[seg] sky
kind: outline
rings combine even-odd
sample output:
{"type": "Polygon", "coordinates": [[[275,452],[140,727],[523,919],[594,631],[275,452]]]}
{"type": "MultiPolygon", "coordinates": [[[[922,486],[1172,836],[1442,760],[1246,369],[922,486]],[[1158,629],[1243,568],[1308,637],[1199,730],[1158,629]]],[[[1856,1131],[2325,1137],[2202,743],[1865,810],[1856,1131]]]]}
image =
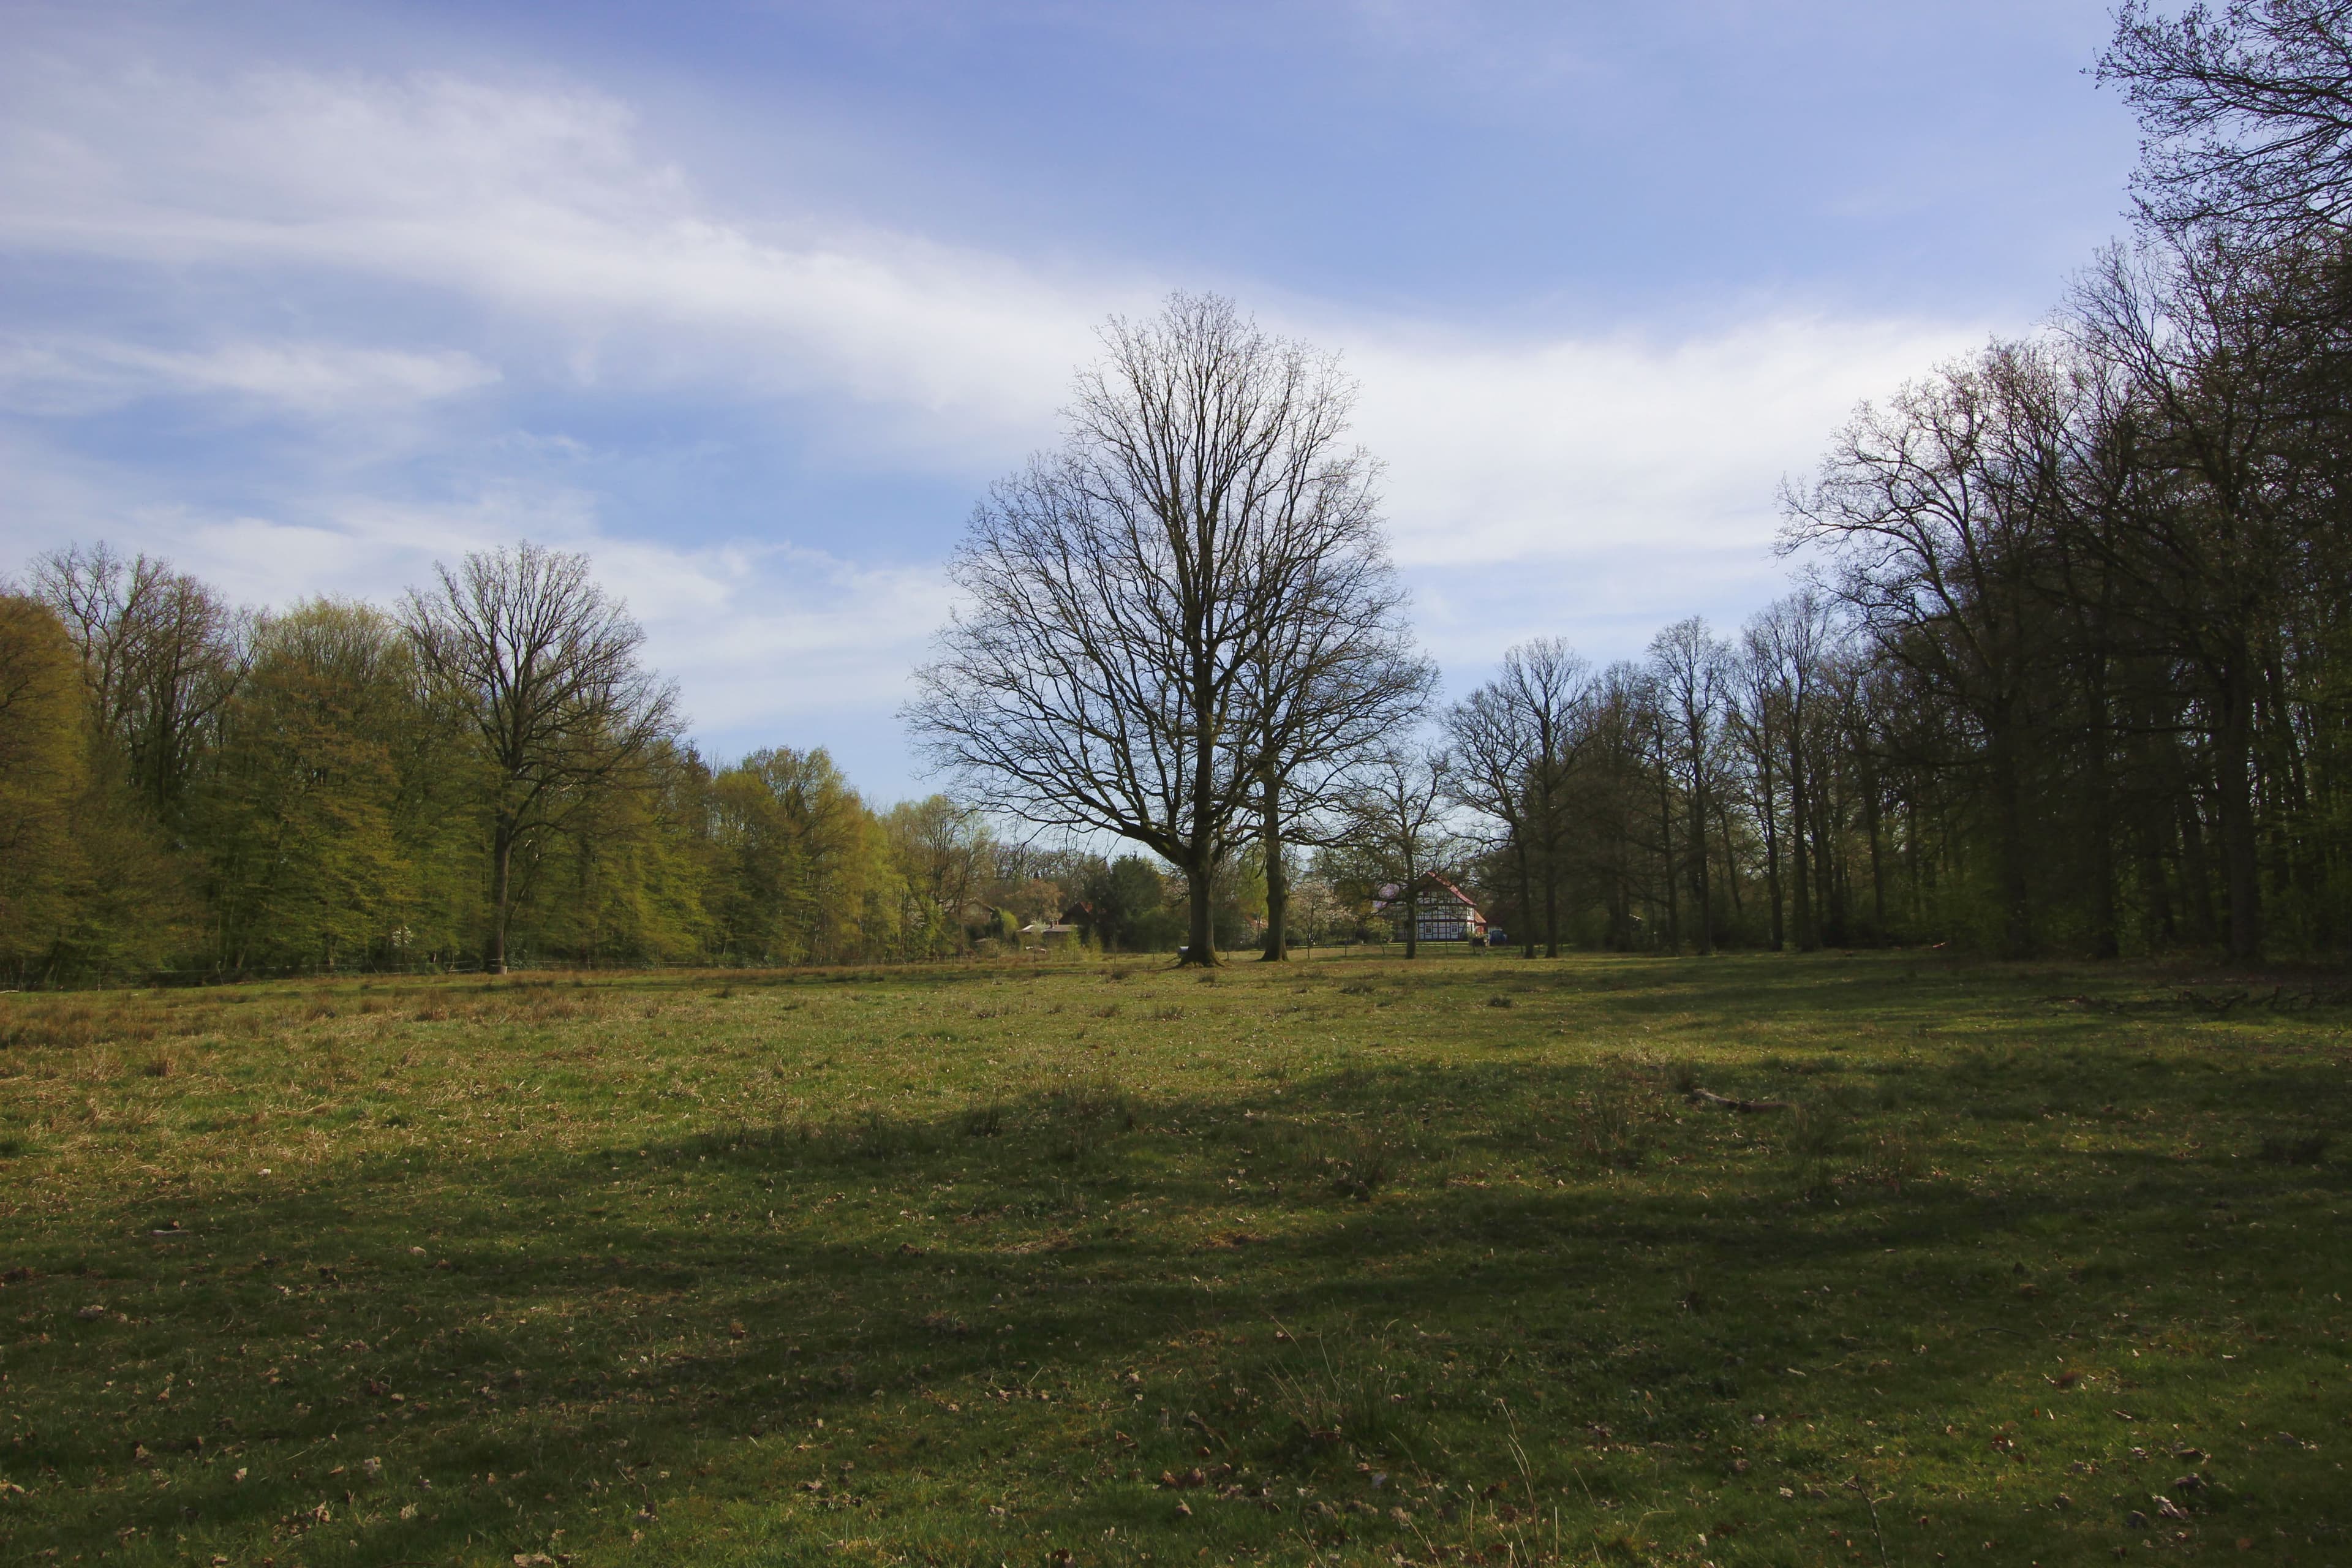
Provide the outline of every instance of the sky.
{"type": "Polygon", "coordinates": [[[673,0],[667,3],[0,3],[0,576],[75,542],[163,555],[257,608],[331,594],[390,605],[441,562],[524,538],[584,552],[640,620],[707,755],[824,745],[877,803],[929,790],[895,713],[952,600],[945,566],[987,484],[1059,439],[1060,410],[1108,316],[1150,314],[1172,289],[1224,293],[1269,330],[1337,353],[1360,386],[1354,436],[1384,464],[1385,515],[1419,633],[1458,696],[1515,641],[1559,635],[1596,661],[1636,656],[1659,626],[1694,614],[1727,631],[1787,586],[1775,500],[1857,405],[1995,335],[2033,331],[2098,249],[2120,237],[2137,134],[2121,101],[2087,75],[2112,25],[2106,5],[2069,0],[673,0]]]}

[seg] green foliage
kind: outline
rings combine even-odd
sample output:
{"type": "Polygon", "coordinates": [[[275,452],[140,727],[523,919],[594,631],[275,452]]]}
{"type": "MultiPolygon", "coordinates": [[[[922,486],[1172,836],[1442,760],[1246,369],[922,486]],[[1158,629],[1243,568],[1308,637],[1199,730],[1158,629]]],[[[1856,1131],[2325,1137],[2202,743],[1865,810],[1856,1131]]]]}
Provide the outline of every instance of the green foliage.
{"type": "MultiPolygon", "coordinates": [[[[595,735],[545,742],[545,766],[517,775],[486,752],[481,697],[420,657],[419,630],[362,604],[320,600],[248,618],[163,562],[121,560],[101,547],[45,558],[36,574],[42,597],[0,596],[0,969],[19,982],[68,984],[140,976],[163,969],[235,975],[474,965],[496,927],[496,845],[511,844],[504,951],[521,964],[802,963],[947,956],[961,952],[995,847],[974,814],[936,795],[877,816],[822,751],[765,750],[719,771],[662,734],[600,751],[595,735]]],[[[660,708],[660,688],[616,655],[619,684],[660,708]]],[[[1040,880],[1047,917],[1059,913],[1052,883],[1040,880]]]]}
{"type": "Polygon", "coordinates": [[[712,847],[722,870],[714,908],[720,952],[739,962],[774,963],[835,963],[889,954],[896,950],[897,922],[907,904],[908,879],[891,850],[891,837],[845,782],[824,750],[803,753],[777,748],[753,753],[713,780],[712,847]]]}
{"type": "Polygon", "coordinates": [[[29,597],[0,594],[0,972],[17,983],[56,983],[152,963],[184,937],[188,909],[183,869],[91,718],[67,631],[51,609],[29,597]]]}
{"type": "Polygon", "coordinates": [[[76,806],[89,792],[89,742],[71,647],[55,616],[33,600],[11,595],[0,598],[0,961],[17,975],[47,963],[74,921],[81,847],[73,830],[76,806]]]}
{"type": "MultiPolygon", "coordinates": [[[[404,642],[390,619],[363,605],[316,601],[259,624],[251,662],[192,794],[191,835],[206,848],[214,950],[232,970],[359,963],[392,955],[396,934],[417,914],[419,890],[398,832],[404,783],[394,738],[420,730],[415,673],[404,642]]],[[[411,765],[446,766],[457,761],[454,750],[435,750],[411,765]]]]}
{"type": "Polygon", "coordinates": [[[1093,868],[1082,885],[1095,915],[1100,943],[1106,951],[1133,952],[1171,952],[1182,942],[1185,927],[1180,892],[1149,859],[1128,854],[1093,868]]]}

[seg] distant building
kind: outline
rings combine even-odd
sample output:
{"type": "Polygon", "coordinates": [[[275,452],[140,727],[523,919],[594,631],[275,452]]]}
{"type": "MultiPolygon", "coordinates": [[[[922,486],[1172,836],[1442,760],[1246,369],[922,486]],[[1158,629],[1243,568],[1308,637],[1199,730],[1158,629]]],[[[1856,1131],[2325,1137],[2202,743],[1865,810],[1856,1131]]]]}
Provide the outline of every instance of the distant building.
{"type": "MultiPolygon", "coordinates": [[[[1483,945],[1488,938],[1488,921],[1467,894],[1446,879],[1431,872],[1420,879],[1415,903],[1417,942],[1463,942],[1483,945]]],[[[1405,942],[1408,908],[1401,887],[1392,883],[1381,888],[1372,906],[1375,916],[1386,916],[1391,925],[1391,941],[1405,942]]]]}
{"type": "Polygon", "coordinates": [[[1024,945],[1054,948],[1077,943],[1083,941],[1086,930],[1078,924],[1057,921],[1053,923],[1033,922],[1019,929],[1024,945]]]}

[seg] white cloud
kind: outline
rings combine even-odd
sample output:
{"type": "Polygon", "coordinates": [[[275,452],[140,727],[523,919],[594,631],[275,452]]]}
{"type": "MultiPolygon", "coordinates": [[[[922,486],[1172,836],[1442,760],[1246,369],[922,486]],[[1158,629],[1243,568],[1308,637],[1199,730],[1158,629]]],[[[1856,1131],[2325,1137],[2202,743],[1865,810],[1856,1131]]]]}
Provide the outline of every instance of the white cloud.
{"type": "Polygon", "coordinates": [[[1493,345],[1372,333],[1347,360],[1363,384],[1360,434],[1387,461],[1389,508],[1401,561],[1436,565],[1585,561],[1629,551],[1662,563],[1682,552],[1761,550],[1772,537],[1774,487],[1781,474],[1803,469],[1858,399],[1887,388],[1973,342],[1976,332],[1907,322],[1857,322],[1785,315],[1710,336],[1665,344],[1636,337],[1493,345]]]}
{"type": "Polygon", "coordinates": [[[37,415],[73,416],[104,411],[151,396],[197,396],[313,418],[380,412],[448,398],[495,384],[500,373],[469,353],[453,350],[420,351],[360,347],[322,342],[235,341],[202,350],[173,350],[89,336],[38,335],[0,340],[0,407],[37,415]]]}
{"type": "MultiPolygon", "coordinates": [[[[1164,285],[1138,270],[1075,272],[800,214],[724,212],[656,152],[625,104],[575,86],[274,71],[228,78],[85,68],[49,59],[0,67],[0,252],[204,278],[210,296],[299,291],[303,281],[413,291],[439,312],[432,345],[389,345],[380,320],[348,343],[318,330],[184,351],[128,346],[100,330],[24,331],[0,363],[5,401],[22,411],[85,412],[162,390],[317,409],[440,403],[534,374],[635,405],[674,391],[759,405],[785,396],[830,405],[840,441],[873,468],[984,474],[1053,437],[1053,413],[1104,313],[1150,308],[1164,285]],[[491,323],[454,347],[447,318],[491,323]]],[[[1487,658],[1513,635],[1745,608],[1694,599],[1758,579],[1780,476],[1803,468],[1852,404],[1982,335],[1980,326],[1760,311],[1747,325],[1696,335],[1503,338],[1306,302],[1266,322],[1341,350],[1364,385],[1360,434],[1384,459],[1401,560],[1429,572],[1451,649],[1487,658]],[[1482,602],[1472,568],[1496,584],[1482,602]]],[[[258,601],[417,581],[430,560],[522,535],[587,547],[639,609],[701,721],[732,728],[829,703],[887,704],[945,605],[941,575],[756,541],[689,544],[595,492],[487,481],[460,502],[354,488],[346,465],[328,490],[237,516],[195,517],[160,471],[126,482],[121,522],[258,601]]],[[[7,459],[88,487],[89,467],[40,458],[21,438],[7,459]]]]}
{"type": "Polygon", "coordinates": [[[444,290],[555,330],[576,376],[592,383],[613,375],[721,376],[755,393],[845,395],[935,417],[926,431],[1019,440],[1048,418],[1093,321],[1113,305],[1150,300],[1150,290],[1045,280],[1001,258],[839,226],[821,233],[709,212],[682,172],[640,154],[627,110],[596,94],[502,88],[446,76],[400,81],[268,72],[218,84],[146,74],[133,79],[52,73],[24,80],[0,143],[0,245],[20,251],[215,269],[324,269],[444,290]]]}

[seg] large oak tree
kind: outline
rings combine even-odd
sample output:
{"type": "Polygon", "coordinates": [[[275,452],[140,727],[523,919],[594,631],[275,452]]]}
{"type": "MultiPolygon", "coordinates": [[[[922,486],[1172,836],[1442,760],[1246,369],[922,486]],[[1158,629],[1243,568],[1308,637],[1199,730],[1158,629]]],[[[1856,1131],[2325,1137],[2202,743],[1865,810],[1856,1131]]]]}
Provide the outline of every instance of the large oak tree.
{"type": "Polygon", "coordinates": [[[1214,963],[1212,916],[1216,875],[1253,820],[1272,824],[1278,855],[1281,784],[1312,759],[1369,737],[1361,698],[1371,688],[1417,702],[1420,684],[1391,627],[1399,598],[1386,579],[1369,458],[1345,441],[1352,389],[1329,356],[1262,332],[1223,299],[1178,295],[1146,322],[1115,319],[1103,330],[1104,359],[1080,373],[1063,445],[996,486],[977,510],[952,572],[965,602],[940,637],[939,657],[919,671],[908,720],[935,762],[956,775],[974,799],[1039,826],[1127,837],[1174,865],[1188,884],[1188,963],[1214,963]]]}

